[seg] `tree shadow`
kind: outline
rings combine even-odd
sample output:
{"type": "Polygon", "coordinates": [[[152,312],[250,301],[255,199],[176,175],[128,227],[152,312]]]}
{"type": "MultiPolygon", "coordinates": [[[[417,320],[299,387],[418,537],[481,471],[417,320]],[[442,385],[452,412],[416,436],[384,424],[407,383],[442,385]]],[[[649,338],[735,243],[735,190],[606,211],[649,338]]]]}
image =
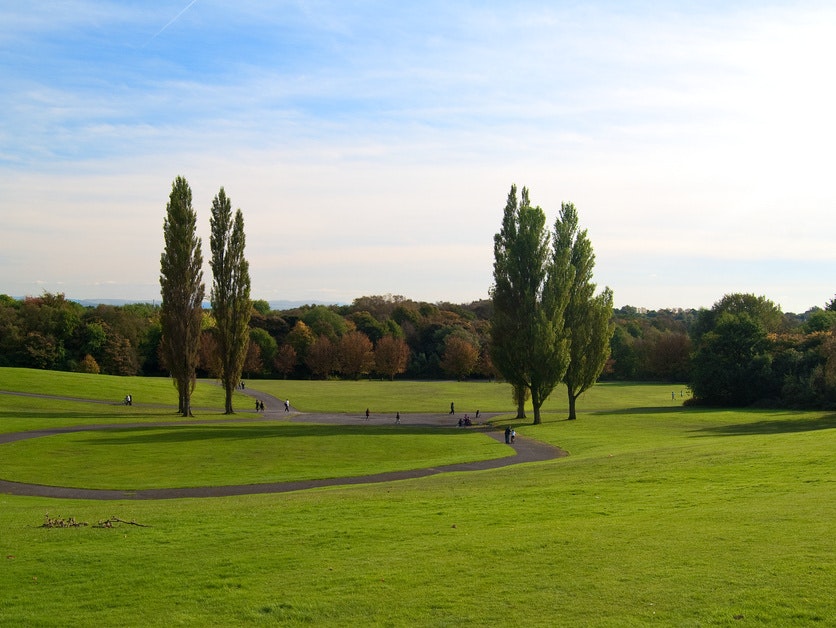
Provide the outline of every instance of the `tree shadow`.
{"type": "Polygon", "coordinates": [[[361,436],[366,437],[384,436],[439,435],[449,436],[468,433],[460,430],[440,430],[432,427],[354,426],[287,423],[286,424],[234,425],[205,425],[197,426],[183,425],[119,428],[118,426],[108,427],[106,436],[84,439],[83,443],[89,445],[147,445],[173,443],[183,443],[213,440],[255,440],[268,438],[331,437],[361,436]]]}
{"type": "Polygon", "coordinates": [[[587,413],[596,416],[618,415],[635,414],[666,414],[689,411],[691,408],[680,405],[674,406],[635,407],[606,410],[594,411],[587,413]]]}
{"type": "Polygon", "coordinates": [[[836,413],[830,415],[811,417],[801,417],[797,415],[787,418],[779,418],[748,423],[743,423],[706,427],[694,431],[696,436],[739,436],[788,434],[832,429],[836,429],[836,413]]]}

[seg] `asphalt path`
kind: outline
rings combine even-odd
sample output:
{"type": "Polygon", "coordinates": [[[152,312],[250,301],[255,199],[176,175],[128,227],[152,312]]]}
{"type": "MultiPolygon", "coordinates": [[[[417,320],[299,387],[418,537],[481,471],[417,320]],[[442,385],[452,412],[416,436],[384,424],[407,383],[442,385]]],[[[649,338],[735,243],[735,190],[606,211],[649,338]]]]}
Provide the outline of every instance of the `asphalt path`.
{"type": "MultiPolygon", "coordinates": [[[[556,447],[531,439],[518,436],[510,446],[515,452],[513,456],[433,467],[349,477],[238,485],[129,490],[91,489],[23,483],[0,479],[0,493],[68,499],[119,500],[146,500],[217,497],[286,492],[328,487],[387,482],[425,477],[442,473],[488,470],[524,463],[544,461],[566,456],[566,452],[556,447]]],[[[190,419],[152,423],[71,426],[12,433],[0,435],[0,445],[26,439],[86,431],[140,427],[232,423],[281,420],[321,424],[358,425],[378,426],[385,425],[401,425],[407,427],[432,427],[442,429],[460,429],[457,424],[462,415],[436,414],[401,414],[397,424],[395,415],[361,414],[315,413],[301,413],[291,406],[286,412],[283,401],[260,391],[245,389],[244,393],[264,403],[265,411],[255,412],[255,400],[251,410],[242,412],[251,416],[212,420],[190,419]]],[[[480,414],[479,424],[464,429],[479,430],[500,443],[504,443],[504,432],[483,422],[496,414],[480,414]]],[[[0,394],[21,394],[1,391],[0,394]]]]}

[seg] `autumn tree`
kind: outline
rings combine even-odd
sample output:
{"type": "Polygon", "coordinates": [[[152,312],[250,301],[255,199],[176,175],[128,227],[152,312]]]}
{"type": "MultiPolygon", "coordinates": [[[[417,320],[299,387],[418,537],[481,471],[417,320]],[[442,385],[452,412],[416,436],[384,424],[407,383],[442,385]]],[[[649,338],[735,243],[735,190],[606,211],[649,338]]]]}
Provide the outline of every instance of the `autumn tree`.
{"type": "Polygon", "coordinates": [[[303,321],[298,320],[288,334],[285,340],[294,350],[298,359],[304,361],[307,354],[308,348],[312,345],[316,338],[315,334],[312,331],[303,321]]]}
{"type": "Polygon", "coordinates": [[[446,339],[444,352],[441,361],[441,367],[444,371],[453,376],[459,381],[463,380],[474,370],[479,358],[479,350],[466,340],[458,336],[450,335],[446,339]]]}
{"type": "Polygon", "coordinates": [[[274,366],[277,372],[281,373],[285,379],[295,368],[298,360],[295,349],[290,344],[284,344],[278,347],[274,360],[274,366]]]}
{"type": "Polygon", "coordinates": [[[186,180],[178,176],[173,182],[164,223],[164,235],[165,247],[161,257],[161,270],[160,279],[162,298],[160,317],[163,335],[161,347],[163,359],[176,385],[179,397],[178,412],[184,416],[192,416],[190,401],[195,384],[195,372],[198,356],[201,327],[202,303],[205,291],[203,283],[201,241],[196,232],[197,215],[192,206],[192,192],[186,180]]]}
{"type": "MultiPolygon", "coordinates": [[[[566,278],[557,274],[565,271],[565,251],[550,249],[550,236],[545,227],[546,218],[542,208],[531,206],[527,189],[523,188],[520,202],[514,184],[508,196],[500,232],[494,237],[494,285],[492,289],[493,311],[491,322],[491,357],[496,368],[515,389],[525,388],[530,391],[535,424],[541,423],[540,408],[565,373],[569,357],[568,348],[563,328],[563,316],[568,296],[566,278]]],[[[524,395],[518,394],[518,416],[524,416],[524,395]]]]}
{"type": "Polygon", "coordinates": [[[100,374],[100,368],[97,362],[90,354],[86,354],[84,358],[79,362],[76,368],[76,372],[92,374],[100,374]]]}
{"type": "Polygon", "coordinates": [[[405,340],[388,335],[381,338],[378,342],[375,348],[375,367],[377,372],[393,380],[395,375],[402,373],[406,370],[410,353],[409,347],[405,340]]]}
{"type": "Polygon", "coordinates": [[[254,342],[250,342],[248,346],[247,352],[244,363],[243,370],[251,376],[263,373],[264,367],[264,363],[262,357],[262,350],[260,345],[254,342]]]}
{"type": "Polygon", "coordinates": [[[217,328],[204,329],[201,334],[198,364],[198,369],[204,371],[214,378],[220,378],[220,356],[216,337],[217,333],[217,328]]]}
{"type": "Polygon", "coordinates": [[[340,338],[338,348],[340,371],[344,376],[356,379],[361,375],[369,372],[374,365],[374,352],[372,342],[362,331],[351,331],[340,338]]]}
{"type": "Polygon", "coordinates": [[[305,363],[310,369],[313,375],[327,379],[338,366],[337,353],[337,348],[327,335],[320,335],[309,348],[305,359],[305,363]]]}
{"type": "Polygon", "coordinates": [[[233,414],[232,397],[240,381],[249,340],[249,323],[252,310],[250,295],[251,284],[248,263],[244,255],[245,244],[244,223],[241,210],[237,209],[233,217],[231,202],[222,187],[213,201],[211,212],[211,248],[212,256],[210,263],[213,273],[213,284],[211,294],[211,302],[217,328],[215,336],[218,352],[219,376],[225,391],[225,414],[233,414]]]}

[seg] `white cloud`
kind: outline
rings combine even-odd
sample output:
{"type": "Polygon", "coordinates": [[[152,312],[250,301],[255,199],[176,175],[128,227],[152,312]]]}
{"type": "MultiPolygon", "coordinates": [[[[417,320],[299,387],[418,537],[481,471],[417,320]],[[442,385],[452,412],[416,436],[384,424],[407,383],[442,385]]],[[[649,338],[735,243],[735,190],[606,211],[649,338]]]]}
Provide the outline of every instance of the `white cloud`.
{"type": "Polygon", "coordinates": [[[730,288],[721,273],[700,274],[700,268],[742,262],[746,271],[735,284],[801,310],[830,298],[834,256],[829,239],[835,225],[830,153],[836,137],[836,88],[827,78],[836,47],[831,38],[836,12],[825,4],[776,4],[769,8],[699,8],[688,14],[665,8],[649,13],[639,5],[571,7],[442,5],[421,9],[374,4],[360,9],[333,5],[221,5],[200,1],[145,48],[140,46],[186,3],[141,16],[117,5],[55,5],[56,19],[48,24],[25,11],[3,13],[21,31],[0,41],[0,52],[16,46],[19,65],[0,71],[9,108],[0,130],[0,213],[9,242],[4,248],[0,292],[14,292],[40,279],[73,290],[146,290],[156,295],[164,207],[173,177],[181,173],[190,181],[205,238],[210,201],[221,185],[244,211],[255,289],[269,298],[312,298],[299,295],[393,293],[430,300],[468,300],[485,294],[491,282],[492,240],[510,183],[528,186],[553,221],[563,200],[575,201],[599,257],[599,283],[613,286],[617,303],[647,305],[678,296],[708,306],[730,288]],[[803,274],[783,278],[758,272],[758,262],[779,261],[803,274]],[[51,55],[73,49],[69,58],[53,58],[65,76],[50,74],[51,55]],[[666,268],[653,278],[642,258],[666,268]]]}

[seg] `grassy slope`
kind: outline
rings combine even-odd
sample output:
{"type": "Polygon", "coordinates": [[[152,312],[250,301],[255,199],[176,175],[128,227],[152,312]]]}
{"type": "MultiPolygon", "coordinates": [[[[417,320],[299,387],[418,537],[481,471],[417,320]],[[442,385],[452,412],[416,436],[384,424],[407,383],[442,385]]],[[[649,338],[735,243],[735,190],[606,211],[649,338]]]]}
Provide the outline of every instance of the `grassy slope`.
{"type": "MultiPolygon", "coordinates": [[[[700,411],[672,407],[666,386],[598,386],[582,405],[578,422],[561,421],[560,403],[542,426],[519,426],[518,431],[566,447],[572,455],[565,459],[474,474],[448,475],[388,484],[224,499],[109,503],[0,496],[0,624],[228,625],[232,623],[299,625],[646,625],[821,625],[836,623],[836,604],[831,595],[836,579],[831,529],[836,510],[832,453],[836,440],[836,416],[819,413],[700,411]],[[45,512],[94,522],[114,515],[153,527],[40,529],[45,512]]],[[[426,383],[427,397],[444,397],[426,383]]]]}

